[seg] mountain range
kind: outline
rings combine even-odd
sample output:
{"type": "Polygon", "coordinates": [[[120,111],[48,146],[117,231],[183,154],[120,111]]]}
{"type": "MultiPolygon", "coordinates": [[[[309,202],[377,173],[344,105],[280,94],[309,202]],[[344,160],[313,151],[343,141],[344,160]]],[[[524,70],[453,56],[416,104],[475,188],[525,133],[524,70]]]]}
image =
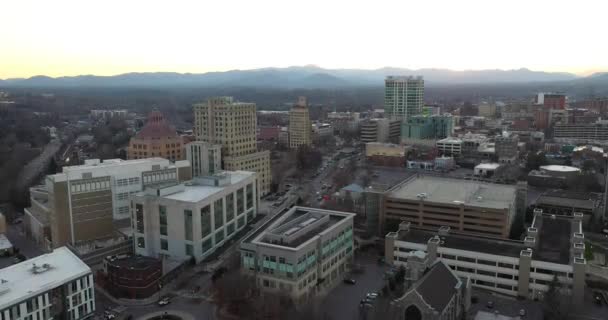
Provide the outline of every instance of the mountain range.
{"type": "Polygon", "coordinates": [[[426,86],[434,86],[464,84],[490,84],[541,83],[580,81],[587,83],[608,82],[608,73],[600,73],[585,77],[579,77],[570,73],[534,71],[524,68],[512,70],[475,70],[457,71],[445,69],[404,69],[387,67],[373,70],[355,69],[326,69],[311,65],[282,68],[266,68],[247,70],[234,70],[222,72],[192,73],[157,72],[131,73],[109,76],[84,75],[60,77],[36,76],[29,78],[19,78],[0,80],[0,87],[62,88],[121,87],[206,87],[210,88],[233,87],[303,89],[332,88],[340,88],[360,86],[383,86],[384,78],[389,75],[419,75],[424,77],[426,86]]]}

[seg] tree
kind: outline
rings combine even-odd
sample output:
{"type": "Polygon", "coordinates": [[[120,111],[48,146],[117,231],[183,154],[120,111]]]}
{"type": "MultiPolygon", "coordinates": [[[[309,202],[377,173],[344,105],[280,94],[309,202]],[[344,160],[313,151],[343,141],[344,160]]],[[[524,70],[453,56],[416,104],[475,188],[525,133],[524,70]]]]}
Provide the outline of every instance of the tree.
{"type": "Polygon", "coordinates": [[[528,154],[527,162],[526,164],[526,168],[528,171],[533,170],[538,170],[540,166],[543,166],[547,164],[547,160],[544,153],[542,152],[538,152],[536,153],[532,153],[528,154]]]}
{"type": "Polygon", "coordinates": [[[296,168],[306,170],[318,167],[322,162],[322,154],[317,150],[312,149],[310,146],[305,145],[301,145],[296,152],[296,168]]]}

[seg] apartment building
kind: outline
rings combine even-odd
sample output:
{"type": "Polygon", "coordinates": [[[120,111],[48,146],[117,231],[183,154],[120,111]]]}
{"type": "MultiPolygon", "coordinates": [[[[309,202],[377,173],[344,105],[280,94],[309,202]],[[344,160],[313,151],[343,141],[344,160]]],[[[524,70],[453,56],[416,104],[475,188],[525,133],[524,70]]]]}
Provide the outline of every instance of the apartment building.
{"type": "Polygon", "coordinates": [[[586,264],[583,254],[585,249],[584,236],[582,232],[581,214],[575,214],[570,218],[543,215],[541,210],[536,216],[523,241],[505,240],[469,235],[454,231],[449,226],[444,226],[437,231],[419,229],[409,222],[404,222],[399,225],[398,231],[388,233],[385,238],[385,255],[387,263],[397,266],[408,266],[410,255],[421,256],[419,252],[428,257],[431,263],[436,260],[444,262],[462,278],[470,278],[472,286],[508,295],[531,299],[542,298],[555,276],[563,286],[565,293],[570,294],[575,303],[581,303],[584,295],[586,264]]]}
{"type": "Polygon", "coordinates": [[[257,127],[256,107],[255,103],[247,103],[234,101],[233,97],[214,97],[205,102],[194,105],[195,133],[197,140],[223,146],[221,151],[223,159],[224,170],[251,170],[257,173],[258,188],[260,195],[266,195],[270,190],[271,179],[270,164],[270,153],[266,151],[257,151],[256,133],[257,127]]]}
{"type": "Polygon", "coordinates": [[[409,76],[405,77],[401,76],[388,76],[385,80],[384,108],[387,118],[394,119],[404,120],[411,116],[421,114],[424,103],[424,81],[421,76],[415,77],[409,76]]]}
{"type": "Polygon", "coordinates": [[[183,260],[194,257],[198,263],[216,250],[254,219],[257,214],[259,196],[256,185],[256,173],[244,171],[225,171],[211,176],[197,177],[185,183],[177,184],[161,184],[149,187],[132,197],[132,218],[134,234],[134,252],[139,255],[160,258],[164,257],[176,260],[183,260]]]}
{"type": "Polygon", "coordinates": [[[56,319],[71,319],[76,320],[93,318],[96,309],[94,281],[91,269],[66,247],[60,247],[49,253],[0,269],[0,319],[7,320],[56,319]]]}
{"type": "MultiPolygon", "coordinates": [[[[129,196],[142,190],[147,185],[163,182],[190,180],[191,174],[190,164],[186,161],[180,161],[173,163],[166,159],[156,158],[132,160],[111,159],[102,161],[98,159],[85,160],[85,165],[64,167],[62,173],[46,176],[45,185],[38,188],[31,195],[32,207],[25,209],[26,221],[38,222],[40,224],[48,223],[51,233],[51,238],[42,242],[49,242],[49,247],[55,248],[68,244],[105,238],[110,236],[114,233],[113,220],[129,219],[129,196]]],[[[45,228],[32,228],[31,232],[45,228]]],[[[35,238],[44,238],[44,235],[36,235],[35,238]]]]}
{"type": "Polygon", "coordinates": [[[241,264],[242,272],[255,277],[257,286],[263,291],[272,292],[281,292],[292,297],[297,302],[303,302],[313,297],[318,293],[328,291],[341,281],[344,274],[348,272],[348,266],[353,260],[353,222],[354,214],[313,208],[299,207],[293,207],[278,214],[255,231],[242,242],[240,247],[242,263],[241,264]]]}
{"type": "Polygon", "coordinates": [[[393,187],[385,194],[384,205],[381,218],[381,223],[384,227],[397,225],[403,221],[411,222],[413,226],[435,230],[442,226],[448,226],[455,230],[467,233],[502,238],[508,238],[511,226],[517,210],[516,205],[517,187],[508,185],[502,185],[465,180],[420,175],[412,177],[393,187]]]}
{"type": "Polygon", "coordinates": [[[175,128],[170,125],[159,111],[154,111],[149,114],[145,126],[130,140],[127,155],[128,159],[142,159],[156,157],[166,158],[172,161],[184,160],[185,156],[182,137],[177,134],[175,128]]]}
{"type": "Polygon", "coordinates": [[[186,157],[190,164],[192,171],[192,177],[204,176],[211,175],[217,172],[221,171],[221,145],[215,145],[202,141],[193,141],[185,145],[186,153],[186,157]]]}
{"type": "Polygon", "coordinates": [[[298,97],[298,102],[292,107],[289,113],[289,147],[292,149],[296,149],[303,145],[309,146],[312,144],[311,129],[312,131],[310,116],[307,104],[306,97],[298,97]]]}

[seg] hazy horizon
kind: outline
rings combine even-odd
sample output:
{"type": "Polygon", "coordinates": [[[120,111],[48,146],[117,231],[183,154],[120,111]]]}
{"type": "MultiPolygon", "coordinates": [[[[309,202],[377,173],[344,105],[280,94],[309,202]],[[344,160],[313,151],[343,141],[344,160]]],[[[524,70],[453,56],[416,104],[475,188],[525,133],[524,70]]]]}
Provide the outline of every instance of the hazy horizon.
{"type": "Polygon", "coordinates": [[[54,77],[84,75],[107,76],[135,72],[162,72],[199,73],[234,70],[246,70],[273,67],[280,68],[313,64],[329,69],[378,69],[386,66],[409,69],[490,70],[510,70],[524,68],[537,71],[562,72],[584,75],[608,70],[608,42],[600,40],[605,37],[604,13],[608,11],[608,2],[588,0],[576,2],[540,0],[531,2],[520,0],[503,3],[476,0],[456,2],[444,0],[417,2],[376,1],[372,3],[347,1],[269,1],[262,3],[247,1],[217,2],[179,1],[171,2],[77,1],[61,0],[48,2],[24,1],[10,1],[3,6],[5,15],[0,22],[0,32],[3,48],[0,52],[0,79],[29,77],[39,75],[54,77]]]}

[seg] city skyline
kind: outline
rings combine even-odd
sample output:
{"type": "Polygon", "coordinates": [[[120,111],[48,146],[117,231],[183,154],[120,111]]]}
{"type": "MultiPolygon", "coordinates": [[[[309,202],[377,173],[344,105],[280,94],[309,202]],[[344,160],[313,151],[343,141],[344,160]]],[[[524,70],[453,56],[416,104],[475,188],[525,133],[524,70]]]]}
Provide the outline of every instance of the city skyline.
{"type": "Polygon", "coordinates": [[[339,1],[328,3],[267,2],[263,4],[245,2],[227,3],[203,3],[184,1],[169,7],[160,2],[151,2],[142,7],[136,3],[108,2],[86,3],[67,1],[48,3],[21,1],[5,3],[6,18],[0,21],[0,35],[3,40],[3,48],[0,52],[0,79],[45,75],[54,77],[92,74],[105,76],[134,72],[168,72],[195,73],[315,64],[325,68],[377,69],[387,66],[412,69],[433,68],[456,70],[516,69],[523,68],[553,72],[567,72],[582,75],[608,70],[608,43],[601,41],[604,28],[602,13],[608,9],[608,4],[598,1],[583,1],[575,7],[560,1],[511,2],[506,6],[480,1],[459,2],[437,1],[418,3],[393,3],[385,1],[373,6],[339,1]]]}

